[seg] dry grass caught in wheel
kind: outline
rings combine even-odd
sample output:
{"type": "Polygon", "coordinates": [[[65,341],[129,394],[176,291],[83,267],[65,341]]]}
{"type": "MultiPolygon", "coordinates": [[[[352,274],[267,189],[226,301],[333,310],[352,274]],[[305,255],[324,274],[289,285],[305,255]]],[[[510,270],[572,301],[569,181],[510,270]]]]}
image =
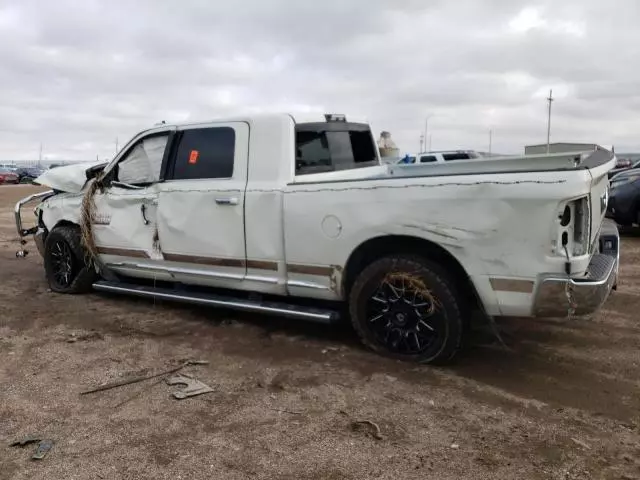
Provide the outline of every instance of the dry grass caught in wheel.
{"type": "Polygon", "coordinates": [[[430,290],[425,284],[424,281],[415,275],[405,272],[391,272],[384,277],[382,284],[387,283],[394,289],[397,288],[391,282],[399,281],[402,282],[402,289],[405,290],[408,288],[412,289],[416,294],[421,296],[425,300],[429,302],[429,307],[428,314],[435,313],[436,309],[441,307],[440,303],[430,290]]]}

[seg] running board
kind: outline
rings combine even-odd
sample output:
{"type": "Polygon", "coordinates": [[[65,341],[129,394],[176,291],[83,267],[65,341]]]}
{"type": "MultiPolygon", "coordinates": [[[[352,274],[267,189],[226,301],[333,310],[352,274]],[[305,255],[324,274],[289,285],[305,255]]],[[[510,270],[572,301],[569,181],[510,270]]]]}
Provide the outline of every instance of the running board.
{"type": "Polygon", "coordinates": [[[329,324],[338,320],[339,316],[337,311],[304,306],[292,305],[283,302],[263,301],[257,301],[213,294],[183,291],[177,292],[171,289],[157,288],[117,282],[99,281],[92,285],[96,291],[136,296],[140,297],[173,301],[191,304],[225,308],[240,311],[267,314],[320,323],[329,324]]]}

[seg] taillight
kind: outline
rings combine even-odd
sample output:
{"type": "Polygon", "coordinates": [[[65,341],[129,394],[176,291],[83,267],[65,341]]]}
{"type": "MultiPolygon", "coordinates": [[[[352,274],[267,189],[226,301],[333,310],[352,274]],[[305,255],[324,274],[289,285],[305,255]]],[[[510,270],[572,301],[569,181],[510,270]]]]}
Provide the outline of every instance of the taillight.
{"type": "Polygon", "coordinates": [[[575,213],[574,236],[573,255],[576,256],[584,255],[588,253],[590,234],[591,215],[590,212],[590,201],[588,195],[572,202],[575,204],[575,213]]]}
{"type": "Polygon", "coordinates": [[[589,249],[590,230],[591,226],[590,201],[589,196],[585,196],[578,199],[572,200],[560,205],[558,212],[556,236],[553,242],[553,249],[556,254],[563,256],[579,256],[587,254],[589,249]]]}

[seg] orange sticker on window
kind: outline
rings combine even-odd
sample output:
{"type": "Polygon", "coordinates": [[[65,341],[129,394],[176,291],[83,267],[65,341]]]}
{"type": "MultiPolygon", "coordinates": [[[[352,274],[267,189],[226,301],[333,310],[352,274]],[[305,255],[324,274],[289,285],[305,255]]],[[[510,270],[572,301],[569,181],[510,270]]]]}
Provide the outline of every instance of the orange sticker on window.
{"type": "Polygon", "coordinates": [[[191,150],[188,162],[190,164],[196,164],[198,160],[199,156],[199,151],[195,150],[191,150]]]}

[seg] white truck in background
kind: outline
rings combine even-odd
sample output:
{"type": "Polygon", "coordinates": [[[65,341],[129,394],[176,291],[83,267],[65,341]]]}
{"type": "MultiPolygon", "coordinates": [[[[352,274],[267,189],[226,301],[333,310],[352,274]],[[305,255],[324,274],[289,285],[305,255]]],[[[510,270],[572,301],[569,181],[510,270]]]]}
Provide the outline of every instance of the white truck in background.
{"type": "Polygon", "coordinates": [[[449,162],[435,165],[381,165],[376,142],[367,124],[351,122],[339,114],[304,120],[288,114],[238,117],[185,125],[163,125],[138,133],[110,163],[89,169],[78,164],[50,170],[36,180],[53,190],[26,198],[16,205],[16,226],[21,236],[35,235],[51,290],[65,294],[96,290],[268,313],[327,323],[346,315],[364,344],[385,355],[427,363],[445,363],[454,357],[460,346],[474,308],[489,316],[543,317],[593,313],[603,304],[617,279],[619,240],[616,228],[603,222],[608,196],[607,172],[615,165],[606,151],[449,162]],[[35,227],[24,228],[21,210],[24,204],[38,200],[35,227]]]}
{"type": "Polygon", "coordinates": [[[428,164],[443,163],[451,161],[478,159],[485,158],[484,156],[472,150],[448,150],[446,151],[431,151],[415,154],[408,154],[404,157],[400,159],[398,163],[405,164],[428,164]]]}

